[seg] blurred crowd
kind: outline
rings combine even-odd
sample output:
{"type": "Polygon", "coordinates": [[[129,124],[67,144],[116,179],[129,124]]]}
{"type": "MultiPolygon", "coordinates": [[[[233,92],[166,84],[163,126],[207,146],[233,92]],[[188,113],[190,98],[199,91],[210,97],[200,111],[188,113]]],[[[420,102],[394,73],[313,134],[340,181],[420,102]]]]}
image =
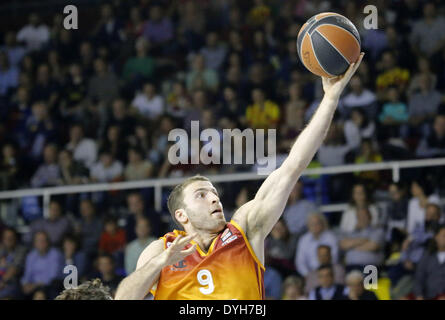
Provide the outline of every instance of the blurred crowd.
{"type": "MultiPolygon", "coordinates": [[[[440,157],[445,156],[445,32],[445,4],[440,1],[404,0],[393,1],[251,0],[179,0],[173,1],[117,0],[88,7],[89,17],[79,8],[79,30],[65,30],[62,12],[48,16],[39,12],[29,12],[28,21],[15,30],[9,29],[0,32],[0,191],[184,176],[253,171],[254,166],[227,164],[215,165],[171,164],[166,155],[174,142],[167,138],[173,128],[190,129],[191,121],[198,120],[200,129],[277,129],[277,159],[282,159],[314,113],[323,96],[321,80],[305,70],[298,58],[296,40],[299,30],[308,18],[323,11],[333,11],[347,16],[358,28],[365,58],[343,95],[328,134],[310,167],[318,167],[440,157]],[[365,29],[363,7],[373,3],[378,9],[378,29],[365,29]]],[[[400,182],[394,183],[389,172],[375,171],[327,176],[304,176],[296,185],[283,216],[266,241],[266,296],[273,299],[371,299],[389,297],[393,299],[438,298],[445,294],[445,231],[441,198],[445,193],[445,173],[440,167],[434,168],[402,170],[400,182]],[[363,288],[363,267],[375,265],[379,272],[379,289],[374,293],[363,288]],[[321,204],[348,202],[348,208],[342,212],[320,213],[321,204]]],[[[153,240],[173,227],[165,204],[169,189],[164,190],[162,211],[155,211],[153,189],[84,193],[52,197],[47,217],[43,217],[41,199],[32,196],[0,202],[0,298],[52,299],[62,290],[63,266],[71,263],[77,266],[80,279],[100,278],[113,291],[123,276],[133,271],[140,251],[153,240]],[[28,232],[18,233],[26,225],[28,232]]],[[[218,184],[228,221],[233,211],[253,196],[258,182],[218,184]]]]}

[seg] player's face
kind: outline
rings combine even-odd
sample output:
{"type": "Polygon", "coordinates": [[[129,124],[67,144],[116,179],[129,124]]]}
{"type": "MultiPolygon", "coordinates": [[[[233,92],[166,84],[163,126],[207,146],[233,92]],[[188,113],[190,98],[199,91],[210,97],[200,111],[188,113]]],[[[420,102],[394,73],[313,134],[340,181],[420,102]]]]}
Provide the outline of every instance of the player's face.
{"type": "Polygon", "coordinates": [[[209,181],[196,181],[187,186],[183,191],[184,199],[184,209],[187,217],[191,225],[195,230],[203,230],[213,232],[217,232],[223,229],[226,224],[222,205],[220,201],[218,193],[214,186],[209,181]]]}

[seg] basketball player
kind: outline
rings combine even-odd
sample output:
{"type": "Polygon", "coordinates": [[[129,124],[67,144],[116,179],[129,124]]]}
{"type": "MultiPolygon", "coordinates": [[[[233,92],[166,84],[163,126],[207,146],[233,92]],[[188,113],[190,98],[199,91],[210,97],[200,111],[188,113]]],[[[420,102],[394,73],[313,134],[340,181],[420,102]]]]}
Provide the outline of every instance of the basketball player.
{"type": "Polygon", "coordinates": [[[144,299],[150,290],[155,299],[171,300],[206,299],[264,299],[265,295],[263,282],[264,266],[264,240],[280,217],[285,207],[289,195],[301,173],[307,167],[326,135],[338,103],[341,93],[357,69],[363,57],[363,52],[356,63],[352,63],[344,75],[334,78],[322,78],[324,97],[312,119],[296,140],[287,158],[280,167],[270,174],[259,189],[254,199],[241,206],[234,214],[230,223],[226,222],[217,191],[207,178],[200,176],[192,177],[174,188],[168,200],[168,206],[173,218],[185,231],[176,230],[153,242],[143,251],[139,258],[136,270],[119,284],[115,299],[144,299]]]}

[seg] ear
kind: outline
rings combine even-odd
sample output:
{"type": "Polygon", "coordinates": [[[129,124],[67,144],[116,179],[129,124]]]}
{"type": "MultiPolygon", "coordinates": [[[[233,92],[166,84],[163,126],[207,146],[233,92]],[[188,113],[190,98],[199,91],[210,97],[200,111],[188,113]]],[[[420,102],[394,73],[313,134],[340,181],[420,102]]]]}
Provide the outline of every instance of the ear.
{"type": "Polygon", "coordinates": [[[177,209],[175,212],[175,216],[176,220],[182,224],[182,225],[188,222],[188,218],[187,214],[184,209],[177,209]]]}

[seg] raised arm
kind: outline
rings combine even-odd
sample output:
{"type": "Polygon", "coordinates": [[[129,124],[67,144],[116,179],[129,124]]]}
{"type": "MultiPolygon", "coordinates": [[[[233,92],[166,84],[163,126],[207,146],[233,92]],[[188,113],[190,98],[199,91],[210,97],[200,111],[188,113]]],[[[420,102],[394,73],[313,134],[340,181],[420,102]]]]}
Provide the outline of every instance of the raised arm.
{"type": "Polygon", "coordinates": [[[344,75],[334,78],[322,78],[324,92],[324,96],[317,110],[308,125],[301,133],[292,147],[288,156],[281,166],[270,174],[259,189],[254,199],[250,201],[240,208],[233,216],[233,220],[246,229],[249,240],[253,238],[258,238],[258,241],[265,239],[281,215],[283,211],[290,193],[296,182],[303,171],[308,166],[316,152],[322,143],[326,135],[338,103],[341,93],[357,69],[364,55],[363,52],[356,63],[351,64],[349,68],[344,75]]]}

